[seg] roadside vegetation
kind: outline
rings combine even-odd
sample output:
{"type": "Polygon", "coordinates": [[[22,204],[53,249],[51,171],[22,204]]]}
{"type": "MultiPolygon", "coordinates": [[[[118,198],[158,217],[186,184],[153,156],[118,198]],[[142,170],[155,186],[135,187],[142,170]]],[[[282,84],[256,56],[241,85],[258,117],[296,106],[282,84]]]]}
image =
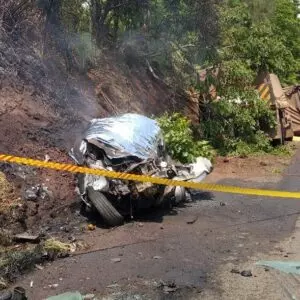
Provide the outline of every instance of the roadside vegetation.
{"type": "Polygon", "coordinates": [[[174,156],[182,161],[190,161],[197,155],[213,156],[215,150],[222,155],[246,155],[259,152],[272,152],[273,148],[266,133],[275,126],[274,116],[266,104],[261,101],[254,89],[255,77],[264,72],[275,72],[283,84],[292,84],[299,81],[300,59],[300,35],[299,0],[272,0],[267,2],[259,0],[211,0],[207,1],[189,0],[144,0],[140,1],[116,0],[78,0],[74,1],[60,0],[31,0],[5,1],[1,0],[3,9],[0,15],[0,28],[5,37],[10,36],[15,39],[26,30],[26,34],[37,34],[32,21],[42,20],[42,30],[39,34],[45,45],[40,55],[44,55],[48,48],[55,48],[64,60],[68,72],[78,70],[83,73],[93,66],[97,66],[98,58],[103,54],[109,52],[123,59],[130,68],[141,67],[147,68],[155,79],[174,89],[174,92],[192,90],[196,93],[200,104],[200,117],[198,129],[192,130],[188,121],[171,110],[160,118],[170,150],[174,156]],[[210,97],[209,90],[212,84],[217,90],[218,102],[210,97]],[[202,79],[203,69],[206,73],[202,79]]]}

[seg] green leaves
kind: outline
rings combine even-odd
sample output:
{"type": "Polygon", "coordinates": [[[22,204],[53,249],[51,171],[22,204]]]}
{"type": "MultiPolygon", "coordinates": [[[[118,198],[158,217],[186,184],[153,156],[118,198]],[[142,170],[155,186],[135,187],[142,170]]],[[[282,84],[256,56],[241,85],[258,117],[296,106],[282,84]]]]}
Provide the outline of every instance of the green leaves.
{"type": "Polygon", "coordinates": [[[300,68],[300,20],[297,16],[297,6],[293,1],[287,0],[274,0],[264,3],[258,0],[245,0],[243,1],[233,1],[223,2],[219,7],[219,22],[220,36],[219,59],[221,63],[221,69],[223,76],[221,79],[221,83],[223,90],[235,88],[240,88],[244,85],[244,89],[250,87],[257,73],[264,71],[276,73],[284,82],[290,83],[296,78],[300,68]]]}
{"type": "Polygon", "coordinates": [[[234,101],[233,98],[225,98],[209,105],[210,115],[211,117],[202,121],[200,125],[201,130],[204,139],[208,140],[221,154],[239,154],[246,155],[252,152],[257,152],[262,151],[267,152],[272,149],[269,139],[265,133],[275,125],[275,117],[274,112],[270,109],[266,103],[259,99],[257,95],[253,92],[247,92],[243,93],[240,93],[240,98],[234,101]]]}
{"type": "Polygon", "coordinates": [[[168,151],[173,158],[183,163],[193,162],[197,157],[202,156],[211,159],[214,155],[213,149],[207,141],[196,141],[193,136],[190,121],[186,118],[177,113],[172,114],[166,114],[159,118],[158,121],[163,132],[168,151]]]}

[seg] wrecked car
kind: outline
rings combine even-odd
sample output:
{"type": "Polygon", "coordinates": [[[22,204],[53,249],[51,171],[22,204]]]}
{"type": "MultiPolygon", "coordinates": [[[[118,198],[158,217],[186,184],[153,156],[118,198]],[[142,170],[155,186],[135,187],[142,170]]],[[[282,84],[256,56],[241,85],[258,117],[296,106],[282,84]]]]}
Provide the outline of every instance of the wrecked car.
{"type": "MultiPolygon", "coordinates": [[[[134,174],[152,176],[177,180],[200,182],[212,171],[212,164],[207,158],[199,157],[194,164],[183,165],[175,162],[168,156],[160,127],[156,121],[140,114],[126,114],[114,117],[91,120],[82,140],[70,151],[70,155],[78,165],[101,169],[134,174]]],[[[134,214],[140,210],[165,204],[174,205],[186,200],[189,195],[190,191],[182,187],[166,186],[108,178],[87,174],[81,174],[77,176],[79,194],[87,210],[96,209],[106,224],[113,226],[121,224],[126,216],[133,218],[134,214]]]]}

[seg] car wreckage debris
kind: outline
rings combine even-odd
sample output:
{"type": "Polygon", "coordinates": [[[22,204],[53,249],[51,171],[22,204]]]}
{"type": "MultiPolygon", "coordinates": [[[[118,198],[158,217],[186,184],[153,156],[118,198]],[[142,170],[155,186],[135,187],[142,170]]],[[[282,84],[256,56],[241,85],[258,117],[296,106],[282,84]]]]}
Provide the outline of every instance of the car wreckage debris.
{"type": "MultiPolygon", "coordinates": [[[[202,181],[212,170],[212,164],[207,158],[199,157],[194,163],[183,165],[172,161],[167,152],[161,129],[155,120],[136,114],[126,114],[115,117],[91,120],[89,125],[80,144],[70,150],[70,156],[79,165],[99,169],[142,175],[153,176],[170,179],[198,182],[202,181]]],[[[153,207],[171,207],[191,198],[191,190],[180,187],[163,186],[146,183],[131,182],[86,174],[80,174],[77,178],[78,190],[87,212],[94,210],[98,212],[104,222],[111,226],[117,226],[122,224],[125,217],[133,217],[141,210],[153,207]]]]}

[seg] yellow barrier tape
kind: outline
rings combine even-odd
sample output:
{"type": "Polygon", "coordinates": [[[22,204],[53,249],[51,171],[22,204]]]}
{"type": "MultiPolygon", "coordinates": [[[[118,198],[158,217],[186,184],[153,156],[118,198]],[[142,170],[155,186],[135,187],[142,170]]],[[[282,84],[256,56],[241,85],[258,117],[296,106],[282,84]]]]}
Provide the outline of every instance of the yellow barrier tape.
{"type": "Polygon", "coordinates": [[[154,184],[173,186],[180,186],[193,189],[227,193],[249,195],[282,198],[287,198],[300,199],[300,192],[292,192],[284,191],[268,190],[249,188],[245,188],[233,186],[228,186],[216,184],[204,183],[199,183],[166,179],[157,177],[138,175],[105,170],[95,169],[86,167],[82,167],[71,164],[53,162],[49,162],[4,154],[0,154],[0,161],[24,165],[41,168],[46,168],[61,171],[76,173],[92,174],[94,175],[103,176],[125,180],[144,182],[150,182],[154,184]]]}

